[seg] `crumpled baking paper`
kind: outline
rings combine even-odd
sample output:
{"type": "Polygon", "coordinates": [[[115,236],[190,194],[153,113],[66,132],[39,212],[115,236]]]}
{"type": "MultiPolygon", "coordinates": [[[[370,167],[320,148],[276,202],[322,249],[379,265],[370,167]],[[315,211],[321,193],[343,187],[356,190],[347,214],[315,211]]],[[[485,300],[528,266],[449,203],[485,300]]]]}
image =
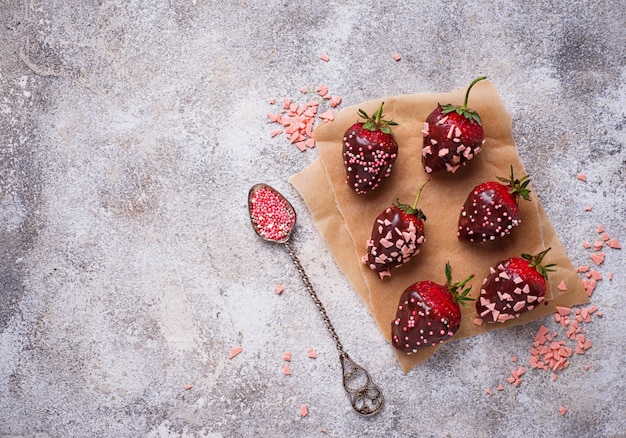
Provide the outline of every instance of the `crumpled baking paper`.
{"type": "MultiPolygon", "coordinates": [[[[462,323],[458,332],[449,342],[501,328],[529,323],[555,311],[555,306],[571,306],[588,302],[588,297],[531,184],[531,201],[520,200],[522,222],[509,236],[482,244],[460,241],[456,234],[458,217],[462,204],[471,189],[482,182],[508,176],[512,165],[517,178],[526,174],[512,136],[512,120],[502,103],[494,86],[488,81],[481,81],[472,88],[468,106],[480,113],[486,138],[482,152],[454,174],[446,173],[426,174],[421,163],[422,131],[424,121],[438,103],[462,104],[466,89],[460,89],[447,93],[427,93],[391,96],[344,109],[335,116],[335,120],[318,126],[314,133],[320,157],[307,168],[288,179],[301,195],[340,268],[369,308],[385,338],[390,342],[391,324],[395,318],[399,297],[410,284],[424,279],[445,283],[445,263],[450,262],[454,282],[459,281],[474,273],[471,296],[475,298],[479,295],[482,279],[488,275],[489,268],[504,259],[524,253],[535,254],[547,248],[552,247],[543,263],[557,263],[555,270],[549,274],[549,284],[545,303],[513,320],[503,323],[485,323],[478,325],[473,322],[476,316],[474,305],[462,308],[462,323]],[[388,178],[372,193],[359,195],[346,185],[342,153],[343,133],[359,119],[356,111],[360,108],[370,114],[374,113],[382,101],[384,118],[399,123],[393,129],[399,148],[398,157],[388,178]],[[418,206],[426,214],[425,230],[426,240],[419,255],[403,266],[391,271],[392,277],[381,280],[376,273],[361,263],[376,216],[395,201],[412,204],[419,188],[427,178],[431,180],[424,188],[418,206]],[[566,286],[565,292],[556,287],[562,280],[566,286]]],[[[440,346],[423,349],[409,356],[389,345],[396,353],[404,373],[432,356],[440,346]]]]}

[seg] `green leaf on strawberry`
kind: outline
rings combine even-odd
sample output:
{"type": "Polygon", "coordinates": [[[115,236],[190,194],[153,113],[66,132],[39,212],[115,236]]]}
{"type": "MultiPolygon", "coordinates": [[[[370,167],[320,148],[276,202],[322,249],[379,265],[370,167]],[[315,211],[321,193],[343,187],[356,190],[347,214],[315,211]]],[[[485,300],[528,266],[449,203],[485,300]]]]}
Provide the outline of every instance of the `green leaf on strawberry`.
{"type": "Polygon", "coordinates": [[[482,123],[479,115],[476,111],[472,110],[467,107],[469,96],[470,91],[473,86],[478,82],[482,80],[486,79],[486,76],[482,76],[475,79],[469,86],[467,90],[465,95],[464,104],[461,106],[450,104],[442,105],[443,110],[441,114],[448,114],[452,112],[456,112],[458,114],[463,116],[467,119],[472,123],[477,123],[482,126],[482,123]]]}

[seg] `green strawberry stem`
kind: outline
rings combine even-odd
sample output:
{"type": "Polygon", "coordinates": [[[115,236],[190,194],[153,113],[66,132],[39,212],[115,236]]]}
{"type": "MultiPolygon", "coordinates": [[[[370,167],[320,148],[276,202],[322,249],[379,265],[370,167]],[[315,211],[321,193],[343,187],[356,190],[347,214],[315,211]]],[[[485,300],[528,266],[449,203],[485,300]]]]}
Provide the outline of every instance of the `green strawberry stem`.
{"type": "Polygon", "coordinates": [[[530,200],[529,195],[530,191],[527,187],[530,182],[528,175],[526,175],[521,178],[517,179],[514,176],[513,167],[511,164],[510,169],[510,175],[508,179],[503,177],[498,177],[496,178],[502,182],[507,183],[510,187],[509,193],[513,194],[516,198],[521,197],[528,201],[530,200]]]}
{"type": "Polygon", "coordinates": [[[486,76],[482,76],[475,79],[469,86],[466,92],[463,106],[461,106],[450,104],[443,105],[442,108],[441,114],[448,114],[454,112],[464,117],[471,123],[476,123],[482,126],[482,123],[479,114],[475,111],[468,108],[467,107],[469,96],[470,91],[475,84],[480,81],[486,79],[486,76]]]}
{"type": "Polygon", "coordinates": [[[462,105],[462,109],[467,109],[468,100],[470,91],[474,85],[478,82],[487,78],[486,76],[483,76],[476,78],[469,86],[466,92],[463,107],[462,105]]]}
{"type": "Polygon", "coordinates": [[[535,268],[547,281],[548,277],[547,273],[554,271],[552,267],[556,266],[556,264],[551,264],[543,265],[541,264],[545,255],[551,250],[551,246],[543,251],[535,255],[532,255],[524,253],[521,254],[522,258],[529,261],[529,266],[535,268]]]}
{"type": "Polygon", "coordinates": [[[373,115],[373,118],[374,122],[377,126],[381,124],[380,123],[382,119],[382,111],[384,103],[385,102],[381,102],[381,104],[378,109],[373,115]]]}
{"type": "Polygon", "coordinates": [[[358,111],[359,116],[365,119],[365,121],[363,124],[363,128],[369,131],[375,131],[379,130],[385,134],[394,135],[390,127],[391,126],[397,126],[398,124],[391,120],[388,121],[383,119],[382,109],[383,109],[384,102],[381,102],[381,104],[377,111],[370,117],[364,110],[360,109],[358,111]]]}
{"type": "Polygon", "coordinates": [[[421,209],[417,209],[417,204],[424,186],[431,180],[429,179],[423,183],[418,192],[413,206],[408,204],[400,203],[398,197],[394,206],[402,210],[408,215],[412,215],[416,216],[419,220],[425,221],[426,217],[421,209]]]}
{"type": "Polygon", "coordinates": [[[454,301],[464,306],[469,302],[475,300],[467,295],[471,290],[471,286],[464,289],[463,288],[470,280],[474,278],[474,273],[462,281],[456,283],[452,283],[452,269],[448,261],[445,266],[446,282],[446,286],[452,297],[454,301]],[[457,291],[463,289],[461,293],[457,291]]]}
{"type": "Polygon", "coordinates": [[[418,202],[423,189],[428,182],[430,182],[430,179],[427,179],[422,185],[419,189],[416,197],[412,207],[415,211],[417,208],[417,204],[418,202]]]}

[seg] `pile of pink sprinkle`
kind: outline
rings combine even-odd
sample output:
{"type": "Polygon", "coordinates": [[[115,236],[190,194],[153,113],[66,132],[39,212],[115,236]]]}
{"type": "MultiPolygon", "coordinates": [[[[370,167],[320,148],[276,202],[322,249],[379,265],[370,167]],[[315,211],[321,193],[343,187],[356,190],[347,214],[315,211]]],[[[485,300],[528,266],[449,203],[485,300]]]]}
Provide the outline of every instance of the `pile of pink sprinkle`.
{"type": "Polygon", "coordinates": [[[295,223],[295,216],[290,208],[284,198],[273,190],[265,187],[256,191],[251,200],[250,213],[253,222],[260,235],[267,239],[277,241],[285,239],[289,234],[295,223]]]}

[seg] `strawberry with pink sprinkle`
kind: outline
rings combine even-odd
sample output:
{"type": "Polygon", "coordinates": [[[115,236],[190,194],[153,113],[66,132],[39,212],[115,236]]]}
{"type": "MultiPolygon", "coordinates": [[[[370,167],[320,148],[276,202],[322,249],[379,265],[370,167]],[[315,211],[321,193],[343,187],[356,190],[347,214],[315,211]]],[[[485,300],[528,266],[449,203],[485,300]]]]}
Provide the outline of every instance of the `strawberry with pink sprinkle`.
{"type": "Polygon", "coordinates": [[[404,264],[420,253],[420,248],[425,241],[424,228],[425,214],[416,207],[423,187],[428,183],[428,179],[420,188],[413,205],[397,203],[387,208],[377,216],[373,226],[371,237],[366,244],[367,254],[362,257],[362,263],[367,265],[371,269],[377,272],[381,279],[391,276],[391,270],[404,264]]]}
{"type": "Polygon", "coordinates": [[[377,189],[382,181],[390,176],[393,164],[397,158],[398,148],[391,127],[398,124],[393,121],[383,119],[383,102],[371,118],[363,109],[358,109],[358,115],[365,120],[355,123],[344,132],[342,153],[346,175],[346,184],[358,194],[365,194],[377,189]]]}

